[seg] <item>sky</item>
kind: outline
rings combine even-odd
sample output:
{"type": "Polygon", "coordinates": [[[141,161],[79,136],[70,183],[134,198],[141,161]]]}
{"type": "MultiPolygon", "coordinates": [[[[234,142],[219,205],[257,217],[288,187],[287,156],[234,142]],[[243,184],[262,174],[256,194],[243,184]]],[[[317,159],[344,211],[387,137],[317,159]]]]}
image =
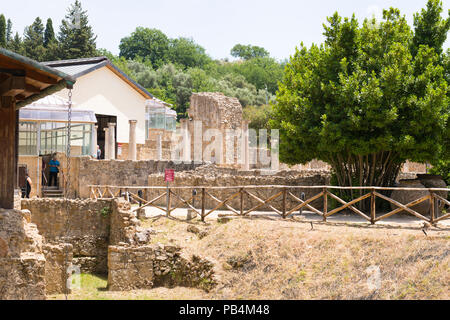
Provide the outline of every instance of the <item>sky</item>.
{"type": "MultiPolygon", "coordinates": [[[[323,42],[323,22],[336,11],[342,16],[350,16],[354,13],[360,21],[367,17],[381,17],[383,8],[398,7],[412,27],[413,14],[426,6],[426,0],[361,0],[357,1],[343,0],[296,0],[148,0],[81,0],[82,8],[88,11],[89,19],[97,38],[97,47],[106,49],[117,55],[119,51],[120,40],[129,35],[139,26],[159,29],[171,38],[182,37],[192,38],[205,49],[210,56],[216,59],[231,58],[230,51],[236,43],[257,45],[266,48],[272,56],[280,60],[286,59],[293,55],[296,47],[302,42],[307,46],[323,42]]],[[[56,33],[68,7],[76,0],[20,0],[10,1],[2,0],[0,12],[12,20],[14,32],[18,31],[22,36],[24,28],[32,23],[38,15],[44,22],[52,17],[56,33]]],[[[444,14],[450,7],[450,0],[443,0],[444,14]]],[[[449,48],[450,39],[446,39],[445,48],[449,48]]]]}

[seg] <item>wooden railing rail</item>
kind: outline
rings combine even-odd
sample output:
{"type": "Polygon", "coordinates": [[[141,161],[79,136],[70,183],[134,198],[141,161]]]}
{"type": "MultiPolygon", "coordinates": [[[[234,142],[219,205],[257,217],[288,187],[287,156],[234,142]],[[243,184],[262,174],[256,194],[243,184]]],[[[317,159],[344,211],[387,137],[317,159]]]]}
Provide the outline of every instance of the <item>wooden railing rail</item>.
{"type": "Polygon", "coordinates": [[[229,186],[225,187],[201,186],[164,187],[154,186],[108,186],[90,185],[90,199],[114,198],[123,197],[131,203],[138,203],[139,207],[132,211],[136,211],[149,207],[154,207],[164,212],[169,216],[177,209],[186,207],[197,213],[203,222],[207,216],[221,208],[230,211],[232,215],[245,216],[262,208],[268,209],[285,219],[291,217],[298,211],[305,208],[322,217],[325,222],[329,217],[345,210],[350,210],[363,218],[372,224],[390,217],[401,212],[405,212],[427,222],[434,224],[450,217],[450,212],[444,212],[440,217],[437,211],[445,206],[450,207],[450,202],[437,193],[444,191],[449,192],[450,188],[410,188],[374,187],[302,186],[266,185],[260,186],[229,186]],[[428,191],[428,194],[405,204],[399,202],[382,193],[391,190],[410,191],[428,191]],[[361,190],[358,198],[346,201],[331,191],[361,190]],[[377,212],[376,199],[383,199],[396,208],[386,213],[377,212]],[[427,201],[430,205],[429,218],[413,209],[417,205],[427,201]],[[308,199],[303,199],[294,193],[300,189],[309,190],[311,194],[308,199]],[[265,199],[254,193],[259,190],[272,193],[265,199]],[[341,205],[335,208],[330,208],[329,197],[341,205]],[[180,193],[189,190],[193,190],[192,196],[184,198],[180,193]],[[150,191],[162,193],[148,201],[150,191]],[[365,210],[359,205],[362,201],[366,201],[369,208],[365,210]],[[215,204],[206,209],[207,198],[215,204]],[[238,208],[233,207],[233,201],[239,197],[238,208]],[[246,197],[254,201],[252,206],[244,201],[246,197]],[[165,198],[166,206],[155,204],[165,198]],[[200,197],[200,208],[193,202],[200,197]],[[317,205],[321,197],[323,201],[322,205],[317,205]],[[227,190],[231,191],[230,195],[225,194],[227,190]],[[276,207],[275,201],[277,201],[280,207],[276,207]],[[217,191],[214,196],[211,191],[217,191]],[[250,208],[246,210],[246,203],[250,208]]]}

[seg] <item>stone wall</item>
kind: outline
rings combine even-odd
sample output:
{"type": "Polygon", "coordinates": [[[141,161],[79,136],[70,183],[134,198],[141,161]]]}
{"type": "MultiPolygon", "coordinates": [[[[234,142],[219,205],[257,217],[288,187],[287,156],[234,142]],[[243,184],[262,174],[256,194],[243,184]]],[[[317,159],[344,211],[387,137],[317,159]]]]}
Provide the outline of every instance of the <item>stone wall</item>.
{"type": "Polygon", "coordinates": [[[39,234],[35,224],[30,223],[30,213],[26,211],[0,209],[0,300],[41,300],[45,299],[45,259],[42,248],[43,239],[39,234]]]}
{"type": "Polygon", "coordinates": [[[46,261],[45,264],[45,280],[46,294],[49,295],[65,293],[65,292],[70,293],[70,288],[67,288],[67,280],[71,276],[68,272],[72,264],[73,256],[73,247],[71,244],[64,243],[60,244],[44,244],[43,249],[46,261]]]}
{"type": "Polygon", "coordinates": [[[89,185],[135,186],[146,186],[148,182],[148,175],[154,173],[163,173],[165,169],[169,168],[178,171],[192,170],[201,164],[187,163],[175,163],[171,161],[163,161],[143,160],[139,161],[121,160],[94,160],[88,157],[72,158],[71,165],[72,170],[71,177],[71,197],[85,199],[90,198],[90,192],[89,185]]]}
{"type": "Polygon", "coordinates": [[[137,246],[110,246],[108,253],[108,289],[112,291],[125,291],[141,289],[149,289],[161,286],[170,287],[181,286],[202,288],[200,289],[208,290],[215,286],[216,282],[214,276],[213,264],[209,261],[201,258],[197,256],[193,256],[189,259],[182,256],[180,247],[175,246],[158,244],[159,245],[137,246]]]}
{"type": "MultiPolygon", "coordinates": [[[[107,256],[108,246],[121,243],[138,244],[147,241],[149,236],[146,231],[140,228],[140,222],[130,210],[130,204],[123,200],[76,200],[50,199],[28,199],[22,201],[22,207],[31,211],[31,221],[37,225],[40,233],[44,238],[45,243],[58,245],[69,244],[73,246],[73,264],[80,266],[82,272],[107,274],[107,256]]],[[[53,252],[57,249],[52,247],[53,252]]]]}
{"type": "Polygon", "coordinates": [[[36,224],[40,233],[44,238],[46,243],[68,243],[73,245],[73,253],[74,263],[81,266],[82,271],[87,272],[93,272],[106,273],[107,269],[107,247],[109,243],[110,225],[110,216],[113,210],[112,200],[78,200],[66,201],[62,199],[32,199],[28,200],[22,200],[22,208],[30,210],[32,222],[36,224]]]}
{"type": "MultiPolygon", "coordinates": [[[[281,185],[282,186],[321,186],[328,185],[331,177],[327,171],[294,171],[290,170],[286,171],[278,171],[271,175],[265,175],[263,171],[257,170],[243,171],[235,169],[217,167],[213,165],[205,165],[192,171],[178,172],[175,175],[175,181],[170,185],[174,187],[180,186],[201,186],[212,187],[235,186],[281,185]]],[[[264,200],[280,191],[275,188],[270,188],[260,189],[257,188],[253,189],[248,189],[251,193],[264,200]]],[[[206,190],[212,195],[219,199],[223,200],[240,190],[238,188],[228,190],[218,189],[212,189],[206,190]]],[[[308,189],[296,188],[289,191],[299,198],[303,192],[307,198],[312,197],[323,190],[317,189],[308,189]]],[[[165,186],[164,176],[160,174],[154,174],[149,176],[148,186],[165,186]]],[[[246,194],[244,197],[244,209],[247,210],[261,203],[246,194]]],[[[188,201],[192,196],[192,189],[181,189],[173,191],[188,201]]],[[[148,200],[153,199],[166,190],[149,190],[146,196],[148,200]]],[[[207,209],[215,208],[218,203],[207,196],[205,205],[207,209]]],[[[240,196],[227,203],[237,210],[240,208],[240,196]]],[[[282,196],[269,204],[280,210],[282,209],[282,196]]],[[[201,190],[197,189],[196,203],[195,208],[201,208],[201,190]]],[[[291,209],[299,203],[288,197],[287,202],[287,210],[291,209]]],[[[320,210],[324,207],[321,199],[312,202],[312,206],[320,210]]],[[[172,197],[172,206],[188,207],[177,201],[176,197],[172,197]]],[[[164,197],[155,203],[165,207],[166,203],[166,198],[164,197]]],[[[271,210],[268,206],[263,206],[257,210],[271,210]]]]}

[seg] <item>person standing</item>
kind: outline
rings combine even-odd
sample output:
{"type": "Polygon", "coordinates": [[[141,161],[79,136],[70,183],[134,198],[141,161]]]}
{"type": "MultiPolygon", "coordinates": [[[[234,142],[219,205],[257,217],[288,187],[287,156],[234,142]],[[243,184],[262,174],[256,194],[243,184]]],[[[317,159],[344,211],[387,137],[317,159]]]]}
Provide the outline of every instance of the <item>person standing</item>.
{"type": "Polygon", "coordinates": [[[101,158],[101,153],[102,153],[100,148],[98,144],[97,146],[97,155],[96,155],[98,160],[102,159],[101,158]]]}
{"type": "Polygon", "coordinates": [[[25,198],[29,199],[30,198],[30,194],[32,189],[32,181],[30,177],[29,176],[28,172],[26,172],[26,183],[25,198]]]}
{"type": "Polygon", "coordinates": [[[53,155],[52,159],[49,163],[50,170],[49,185],[50,186],[52,186],[53,179],[54,181],[54,186],[57,186],[58,184],[58,176],[60,163],[56,159],[56,155],[53,155]]]}

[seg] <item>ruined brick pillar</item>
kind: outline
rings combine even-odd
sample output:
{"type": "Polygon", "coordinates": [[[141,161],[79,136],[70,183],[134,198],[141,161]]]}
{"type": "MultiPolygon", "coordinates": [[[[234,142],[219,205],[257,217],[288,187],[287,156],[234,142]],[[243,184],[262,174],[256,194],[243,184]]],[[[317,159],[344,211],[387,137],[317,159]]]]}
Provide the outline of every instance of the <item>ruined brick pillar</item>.
{"type": "Polygon", "coordinates": [[[243,120],[242,123],[242,149],[241,147],[242,153],[242,169],[245,170],[250,170],[250,162],[249,141],[249,122],[243,120]]]}
{"type": "Polygon", "coordinates": [[[129,120],[130,127],[129,138],[129,145],[128,156],[128,160],[137,160],[137,154],[136,135],[136,128],[137,120],[129,120]]]}
{"type": "Polygon", "coordinates": [[[104,158],[105,160],[109,160],[110,159],[110,155],[109,151],[110,147],[109,142],[110,138],[109,137],[109,130],[108,128],[104,128],[105,136],[104,153],[104,158]]]}
{"type": "Polygon", "coordinates": [[[115,128],[116,124],[114,123],[108,123],[109,133],[109,151],[110,155],[109,159],[114,160],[112,159],[116,159],[116,155],[115,148],[116,150],[115,143],[115,128]]]}

